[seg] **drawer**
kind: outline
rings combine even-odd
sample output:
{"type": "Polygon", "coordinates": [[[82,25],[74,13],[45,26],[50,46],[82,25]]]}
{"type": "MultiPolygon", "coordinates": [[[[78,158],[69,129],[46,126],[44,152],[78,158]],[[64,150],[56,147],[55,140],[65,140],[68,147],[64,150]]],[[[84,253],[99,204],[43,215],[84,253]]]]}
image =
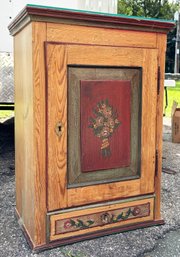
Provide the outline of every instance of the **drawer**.
{"type": "Polygon", "coordinates": [[[108,230],[120,227],[129,226],[136,223],[141,223],[153,220],[154,212],[154,197],[150,198],[125,202],[117,202],[109,203],[105,205],[97,207],[97,206],[72,209],[66,210],[59,212],[53,213],[49,213],[47,219],[48,217],[48,240],[51,241],[71,237],[108,230]]]}

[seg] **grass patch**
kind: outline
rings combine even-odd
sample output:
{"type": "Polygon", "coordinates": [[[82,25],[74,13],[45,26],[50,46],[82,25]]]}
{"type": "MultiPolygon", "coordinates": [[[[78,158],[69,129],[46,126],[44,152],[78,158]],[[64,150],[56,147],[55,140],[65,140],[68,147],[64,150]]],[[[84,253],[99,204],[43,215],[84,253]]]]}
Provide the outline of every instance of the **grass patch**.
{"type": "Polygon", "coordinates": [[[176,88],[180,88],[180,81],[177,81],[176,84],[176,88]]]}
{"type": "MultiPolygon", "coordinates": [[[[168,96],[168,106],[165,113],[166,113],[166,116],[169,117],[171,116],[171,112],[173,101],[179,102],[178,103],[180,106],[180,81],[179,81],[177,82],[176,83],[176,87],[172,88],[167,88],[168,96]]],[[[165,105],[165,96],[164,98],[164,107],[165,105]]]]}

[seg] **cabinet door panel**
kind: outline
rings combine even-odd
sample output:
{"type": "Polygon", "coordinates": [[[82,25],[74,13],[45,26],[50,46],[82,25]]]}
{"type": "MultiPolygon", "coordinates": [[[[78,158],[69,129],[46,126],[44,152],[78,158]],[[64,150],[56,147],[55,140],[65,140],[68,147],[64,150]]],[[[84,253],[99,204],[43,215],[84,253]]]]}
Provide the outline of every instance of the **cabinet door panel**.
{"type": "Polygon", "coordinates": [[[142,72],[140,68],[109,67],[95,66],[91,67],[83,66],[72,66],[68,68],[68,104],[68,120],[68,188],[113,182],[122,180],[126,180],[139,178],[140,174],[140,148],[141,112],[142,72]],[[111,111],[107,114],[108,109],[111,111]]]}
{"type": "MultiPolygon", "coordinates": [[[[47,154],[48,169],[47,173],[48,185],[48,210],[52,210],[103,201],[145,194],[154,192],[155,151],[155,139],[157,83],[157,49],[148,49],[112,47],[74,45],[69,45],[46,43],[46,50],[47,84],[47,116],[48,120],[47,127],[47,143],[48,147],[47,154]],[[108,171],[112,180],[105,179],[99,175],[98,184],[93,177],[92,183],[87,183],[71,187],[69,181],[69,167],[72,159],[68,156],[76,155],[69,142],[69,136],[71,132],[76,124],[76,118],[68,128],[67,123],[71,122],[69,118],[68,108],[72,109],[72,106],[78,101],[76,97],[68,99],[67,86],[69,82],[69,67],[74,67],[76,66],[85,67],[89,66],[97,72],[99,68],[117,69],[120,67],[127,70],[133,69],[142,71],[139,76],[142,85],[141,110],[133,110],[139,112],[140,122],[141,126],[139,135],[140,151],[137,168],[139,172],[137,177],[130,178],[126,177],[123,182],[118,176],[115,171],[108,171]],[[113,182],[113,176],[115,176],[115,180],[113,182]]],[[[93,79],[87,73],[87,77],[83,78],[85,81],[93,79]]],[[[81,140],[79,136],[79,142],[76,148],[81,150],[80,143],[81,140]]],[[[77,120],[80,119],[80,110],[78,110],[77,120]]],[[[72,174],[77,172],[72,167],[72,174]]],[[[91,172],[84,172],[85,175],[91,172]]],[[[103,80],[107,80],[106,76],[103,80]]],[[[113,79],[109,76],[109,80],[113,79]]],[[[80,157],[80,152],[77,153],[80,157]]]]}

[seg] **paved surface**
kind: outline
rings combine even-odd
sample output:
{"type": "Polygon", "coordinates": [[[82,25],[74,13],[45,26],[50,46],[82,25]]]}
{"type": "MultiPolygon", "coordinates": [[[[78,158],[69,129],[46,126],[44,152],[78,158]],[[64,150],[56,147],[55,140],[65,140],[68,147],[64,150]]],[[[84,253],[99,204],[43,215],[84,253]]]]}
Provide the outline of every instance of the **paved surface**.
{"type": "Polygon", "coordinates": [[[174,144],[170,142],[170,133],[169,120],[167,120],[164,133],[163,158],[163,168],[168,168],[176,172],[162,173],[162,215],[166,223],[164,226],[159,226],[122,233],[82,242],[71,245],[50,250],[37,254],[32,253],[18,225],[14,215],[15,200],[14,177],[14,151],[12,133],[12,127],[3,129],[0,126],[0,152],[0,207],[0,257],[56,257],[140,257],[180,257],[180,183],[180,144],[174,144]]]}
{"type": "Polygon", "coordinates": [[[179,257],[180,255],[180,230],[175,230],[177,231],[172,231],[168,233],[167,234],[166,236],[159,240],[158,241],[154,250],[150,252],[150,253],[145,256],[150,257],[179,257]]]}

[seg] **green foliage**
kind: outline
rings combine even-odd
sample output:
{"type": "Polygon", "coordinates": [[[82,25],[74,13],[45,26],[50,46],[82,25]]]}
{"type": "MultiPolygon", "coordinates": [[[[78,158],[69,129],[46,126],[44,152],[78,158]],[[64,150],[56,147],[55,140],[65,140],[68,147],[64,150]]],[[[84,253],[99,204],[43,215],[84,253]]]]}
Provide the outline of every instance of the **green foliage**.
{"type": "MultiPolygon", "coordinates": [[[[180,1],[178,0],[174,1],[171,3],[167,0],[119,0],[118,3],[118,13],[123,14],[136,16],[140,16],[152,18],[156,18],[172,20],[174,17],[174,13],[178,10],[180,10],[180,1]]],[[[166,58],[166,72],[173,72],[174,66],[174,57],[175,41],[174,39],[176,35],[176,29],[173,31],[168,33],[168,40],[166,58]]]]}
{"type": "Polygon", "coordinates": [[[173,19],[175,11],[180,7],[180,5],[179,1],[178,1],[171,3],[167,0],[119,0],[118,3],[118,13],[136,16],[141,16],[154,18],[173,19]]]}

